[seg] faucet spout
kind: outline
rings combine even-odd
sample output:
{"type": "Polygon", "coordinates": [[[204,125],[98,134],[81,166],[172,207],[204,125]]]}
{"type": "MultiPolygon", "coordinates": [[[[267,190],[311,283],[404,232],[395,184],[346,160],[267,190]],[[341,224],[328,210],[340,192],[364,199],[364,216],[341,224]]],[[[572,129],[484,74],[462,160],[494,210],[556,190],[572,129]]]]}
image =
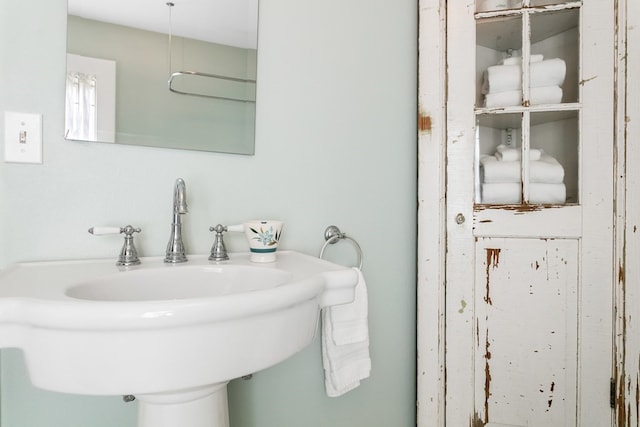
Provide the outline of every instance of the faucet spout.
{"type": "Polygon", "coordinates": [[[177,263],[186,262],[187,260],[185,247],[182,240],[182,222],[181,215],[188,213],[188,209],[186,201],[186,186],[185,182],[181,177],[176,180],[173,197],[173,213],[170,238],[167,247],[164,262],[169,263],[177,263]]]}
{"type": "Polygon", "coordinates": [[[173,199],[173,210],[174,214],[184,214],[188,213],[188,209],[186,199],[186,186],[185,181],[181,178],[177,178],[175,185],[173,199]]]}

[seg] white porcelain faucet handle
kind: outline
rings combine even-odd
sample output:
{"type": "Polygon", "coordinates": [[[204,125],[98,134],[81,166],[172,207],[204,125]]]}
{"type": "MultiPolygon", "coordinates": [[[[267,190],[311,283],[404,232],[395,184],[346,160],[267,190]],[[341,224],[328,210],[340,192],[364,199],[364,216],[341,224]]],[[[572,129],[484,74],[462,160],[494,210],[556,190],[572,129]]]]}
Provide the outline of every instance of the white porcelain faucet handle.
{"type": "Polygon", "coordinates": [[[121,227],[105,226],[97,226],[89,228],[88,232],[94,235],[103,235],[116,234],[120,234],[122,230],[121,227]]]}

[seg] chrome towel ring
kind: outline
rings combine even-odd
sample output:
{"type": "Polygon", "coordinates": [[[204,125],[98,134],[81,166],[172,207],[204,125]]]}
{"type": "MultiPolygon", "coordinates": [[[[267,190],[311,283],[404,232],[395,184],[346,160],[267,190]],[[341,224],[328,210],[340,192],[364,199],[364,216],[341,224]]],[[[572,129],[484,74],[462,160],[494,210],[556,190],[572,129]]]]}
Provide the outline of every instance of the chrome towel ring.
{"type": "Polygon", "coordinates": [[[326,241],[322,247],[320,251],[319,258],[323,258],[325,251],[329,244],[333,244],[342,239],[350,241],[354,246],[357,252],[358,260],[358,268],[362,271],[363,261],[363,256],[361,248],[357,242],[352,238],[348,236],[340,230],[336,225],[331,225],[326,228],[324,233],[324,237],[326,241]]]}

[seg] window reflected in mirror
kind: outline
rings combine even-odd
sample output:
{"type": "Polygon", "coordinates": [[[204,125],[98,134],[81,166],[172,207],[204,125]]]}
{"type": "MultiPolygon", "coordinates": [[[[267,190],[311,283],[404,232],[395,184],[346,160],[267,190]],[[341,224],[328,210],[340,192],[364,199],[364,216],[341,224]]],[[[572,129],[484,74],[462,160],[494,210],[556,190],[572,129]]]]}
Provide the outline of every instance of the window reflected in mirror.
{"type": "Polygon", "coordinates": [[[65,105],[65,135],[67,139],[242,154],[254,154],[254,144],[257,61],[257,0],[211,0],[173,1],[173,8],[162,2],[152,6],[143,0],[116,0],[109,2],[94,0],[69,0],[67,35],[67,75],[65,105]],[[182,73],[174,91],[169,90],[169,78],[177,71],[182,73]],[[215,27],[216,34],[206,32],[215,27]]]}

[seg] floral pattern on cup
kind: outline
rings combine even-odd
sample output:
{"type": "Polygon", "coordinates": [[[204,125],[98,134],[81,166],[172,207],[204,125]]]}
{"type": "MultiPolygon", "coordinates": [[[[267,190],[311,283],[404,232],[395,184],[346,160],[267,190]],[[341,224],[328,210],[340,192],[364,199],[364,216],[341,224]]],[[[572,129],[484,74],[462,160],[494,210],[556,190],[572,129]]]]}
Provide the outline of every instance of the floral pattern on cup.
{"type": "Polygon", "coordinates": [[[254,228],[249,226],[249,228],[256,236],[251,239],[256,240],[264,246],[268,247],[272,246],[277,245],[281,234],[281,230],[275,232],[272,224],[266,229],[261,225],[259,229],[254,228]]]}
{"type": "Polygon", "coordinates": [[[251,254],[251,260],[255,262],[271,262],[275,261],[275,253],[278,246],[282,231],[283,225],[283,221],[265,220],[257,220],[244,223],[246,237],[248,241],[251,254]]]}

